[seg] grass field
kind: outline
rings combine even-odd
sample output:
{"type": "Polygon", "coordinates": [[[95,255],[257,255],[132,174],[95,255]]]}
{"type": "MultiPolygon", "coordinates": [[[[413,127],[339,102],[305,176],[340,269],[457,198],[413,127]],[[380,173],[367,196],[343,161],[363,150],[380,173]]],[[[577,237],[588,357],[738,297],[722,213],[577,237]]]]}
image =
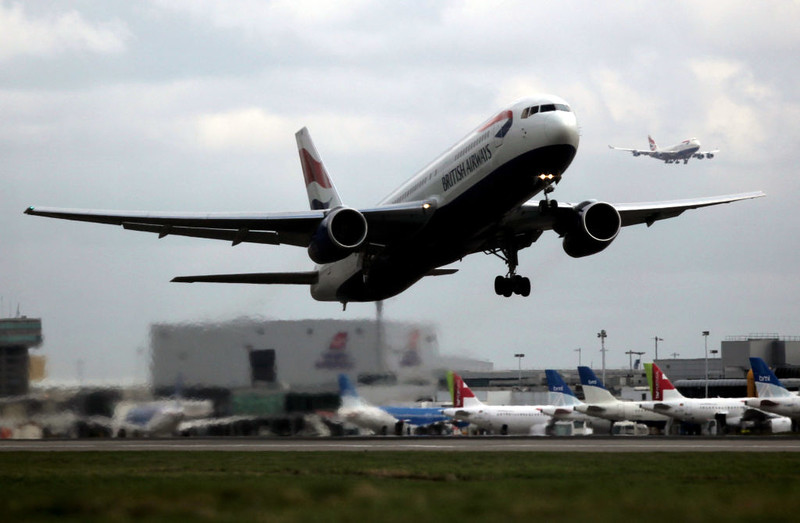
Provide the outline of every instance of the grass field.
{"type": "Polygon", "coordinates": [[[660,453],[656,454],[392,452],[337,453],[173,452],[104,452],[12,453],[0,453],[0,512],[5,522],[56,519],[60,521],[297,521],[442,521],[627,521],[797,521],[800,516],[800,453],[660,453]]]}

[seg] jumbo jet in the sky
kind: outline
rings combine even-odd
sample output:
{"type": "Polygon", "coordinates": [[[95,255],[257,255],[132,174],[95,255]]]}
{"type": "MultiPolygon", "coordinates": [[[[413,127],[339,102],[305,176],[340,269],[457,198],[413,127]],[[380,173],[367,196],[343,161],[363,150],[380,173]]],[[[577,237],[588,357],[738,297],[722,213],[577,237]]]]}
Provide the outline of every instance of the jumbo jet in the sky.
{"type": "MultiPolygon", "coordinates": [[[[446,266],[476,252],[495,255],[507,265],[505,273],[494,278],[495,293],[508,297],[514,294],[529,296],[531,280],[517,273],[519,251],[532,245],[544,231],[553,230],[563,238],[563,250],[572,257],[590,256],[608,247],[623,226],[653,222],[680,215],[685,210],[764,196],[761,192],[653,203],[613,204],[589,199],[576,204],[560,203],[548,197],[575,157],[579,142],[578,122],[568,103],[550,94],[527,98],[501,109],[373,207],[357,209],[344,205],[305,127],[296,134],[311,210],[285,213],[255,212],[223,213],[172,213],[64,209],[33,206],[25,210],[27,214],[57,218],[120,225],[129,230],[223,240],[235,245],[245,242],[306,247],[315,269],[301,272],[230,274],[177,277],[176,282],[201,282],[309,285],[313,299],[344,303],[382,300],[399,294],[426,276],[453,274],[457,269],[446,266]],[[538,194],[544,194],[542,201],[526,203],[538,194]]],[[[380,177],[386,166],[375,165],[374,172],[380,177]]]]}
{"type": "Polygon", "coordinates": [[[700,159],[707,158],[712,159],[719,150],[705,151],[700,151],[701,145],[699,141],[695,138],[685,140],[678,144],[663,148],[659,148],[652,137],[648,136],[650,150],[644,150],[616,147],[609,145],[611,149],[631,152],[635,158],[642,155],[647,156],[669,163],[678,163],[682,159],[684,164],[688,163],[689,159],[694,158],[700,159]]]}

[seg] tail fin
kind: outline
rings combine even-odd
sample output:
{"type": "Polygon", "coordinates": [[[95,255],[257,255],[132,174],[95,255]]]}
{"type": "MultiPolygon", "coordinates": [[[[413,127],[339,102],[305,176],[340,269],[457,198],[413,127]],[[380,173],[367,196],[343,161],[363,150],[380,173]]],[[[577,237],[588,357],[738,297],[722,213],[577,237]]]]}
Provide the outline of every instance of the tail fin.
{"type": "Polygon", "coordinates": [[[453,380],[453,408],[461,408],[482,405],[482,404],[458,374],[454,373],[452,374],[453,380]]]}
{"type": "Polygon", "coordinates": [[[342,202],[337,191],[330,178],[318,152],[314,145],[307,128],[304,127],[296,133],[296,139],[311,210],[329,209],[341,206],[342,202]]]}
{"type": "Polygon", "coordinates": [[[578,370],[586,402],[589,403],[611,403],[617,401],[611,393],[606,389],[604,385],[597,377],[590,367],[583,366],[579,366],[578,370]]]}
{"type": "Polygon", "coordinates": [[[578,405],[582,403],[577,397],[562,377],[556,370],[546,369],[546,377],[548,385],[548,389],[552,396],[556,396],[558,400],[553,403],[559,406],[571,406],[578,405]]]}
{"type": "Polygon", "coordinates": [[[649,146],[651,151],[656,151],[657,149],[657,145],[655,141],[652,137],[653,136],[648,135],[649,146]]]}
{"type": "Polygon", "coordinates": [[[352,405],[357,403],[361,403],[361,399],[357,391],[346,374],[339,374],[338,379],[340,396],[343,405],[352,405]]]}
{"type": "Polygon", "coordinates": [[[652,364],[652,384],[653,400],[658,401],[670,401],[668,400],[683,398],[683,396],[674,386],[663,372],[656,364],[652,364]]]}
{"type": "Polygon", "coordinates": [[[780,397],[787,397],[794,395],[785,388],[773,372],[761,358],[757,357],[750,357],[750,361],[754,376],[755,384],[757,392],[759,398],[780,397]]]}

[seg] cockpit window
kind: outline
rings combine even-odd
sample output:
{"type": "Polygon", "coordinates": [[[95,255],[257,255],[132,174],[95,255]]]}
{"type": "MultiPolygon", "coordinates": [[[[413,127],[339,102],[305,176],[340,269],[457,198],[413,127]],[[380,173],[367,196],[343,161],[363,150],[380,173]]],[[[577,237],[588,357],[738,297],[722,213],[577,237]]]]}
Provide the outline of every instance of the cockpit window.
{"type": "Polygon", "coordinates": [[[529,107],[524,109],[521,116],[523,119],[538,113],[557,111],[572,112],[569,106],[565,104],[545,104],[545,105],[529,107]]]}

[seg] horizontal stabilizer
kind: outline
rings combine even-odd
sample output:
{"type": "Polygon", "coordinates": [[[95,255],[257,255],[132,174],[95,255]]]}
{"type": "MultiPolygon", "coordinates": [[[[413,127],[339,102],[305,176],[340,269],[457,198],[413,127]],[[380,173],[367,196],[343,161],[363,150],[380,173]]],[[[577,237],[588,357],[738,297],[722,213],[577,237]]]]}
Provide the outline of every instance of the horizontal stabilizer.
{"type": "Polygon", "coordinates": [[[197,282],[216,283],[262,284],[281,284],[310,285],[318,283],[319,275],[317,271],[311,271],[307,272],[265,273],[227,274],[213,275],[183,276],[173,278],[171,282],[193,283],[197,282]]]}

